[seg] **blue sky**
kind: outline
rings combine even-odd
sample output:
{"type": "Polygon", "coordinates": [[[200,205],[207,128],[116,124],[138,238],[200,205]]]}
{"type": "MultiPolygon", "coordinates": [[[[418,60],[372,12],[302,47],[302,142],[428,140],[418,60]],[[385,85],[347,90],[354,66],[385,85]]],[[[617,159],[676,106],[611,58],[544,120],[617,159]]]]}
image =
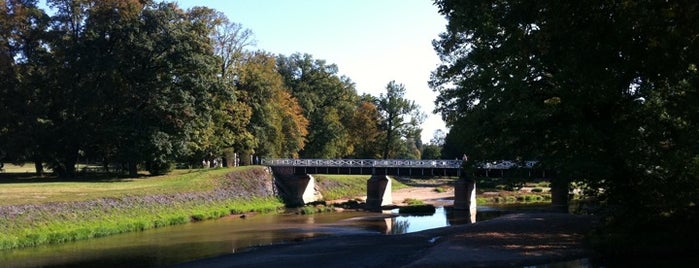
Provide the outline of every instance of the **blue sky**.
{"type": "Polygon", "coordinates": [[[439,60],[431,44],[445,28],[446,22],[430,0],[220,0],[176,0],[180,7],[207,6],[223,12],[232,21],[240,24],[253,31],[256,42],[256,48],[277,54],[289,55],[297,52],[310,54],[317,59],[323,59],[338,66],[340,74],[351,78],[360,94],[367,93],[376,96],[383,92],[389,81],[394,80],[405,85],[407,91],[406,98],[416,101],[428,116],[423,126],[423,141],[428,142],[436,129],[446,129],[439,115],[432,114],[436,95],[427,84],[431,71],[435,69],[439,60]]]}

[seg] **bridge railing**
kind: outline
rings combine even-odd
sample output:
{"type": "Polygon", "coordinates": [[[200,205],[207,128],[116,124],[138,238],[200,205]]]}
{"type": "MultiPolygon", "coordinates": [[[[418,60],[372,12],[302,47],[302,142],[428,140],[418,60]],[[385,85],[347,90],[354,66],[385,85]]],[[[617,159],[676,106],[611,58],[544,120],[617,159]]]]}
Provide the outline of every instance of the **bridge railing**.
{"type": "MultiPolygon", "coordinates": [[[[398,159],[293,159],[288,158],[284,159],[262,159],[260,164],[270,166],[283,166],[306,167],[379,167],[404,168],[438,168],[457,169],[461,167],[463,161],[459,160],[420,160],[398,159]]],[[[533,168],[537,161],[526,161],[520,164],[515,161],[502,160],[500,161],[491,161],[480,164],[480,169],[499,169],[522,168],[533,168]]]]}
{"type": "Polygon", "coordinates": [[[397,159],[262,159],[261,165],[274,166],[284,166],[307,167],[390,167],[395,168],[399,167],[412,168],[446,168],[457,169],[461,167],[463,161],[459,160],[419,160],[397,159]]]}

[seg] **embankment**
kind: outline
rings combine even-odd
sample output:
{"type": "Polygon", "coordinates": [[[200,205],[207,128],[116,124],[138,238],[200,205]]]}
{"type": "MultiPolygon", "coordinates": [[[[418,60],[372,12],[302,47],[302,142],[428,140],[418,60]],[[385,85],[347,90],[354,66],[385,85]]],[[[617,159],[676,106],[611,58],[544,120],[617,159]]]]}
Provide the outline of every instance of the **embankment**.
{"type": "MultiPolygon", "coordinates": [[[[165,226],[221,217],[232,214],[273,211],[284,205],[275,194],[273,175],[264,167],[250,168],[232,170],[221,176],[212,176],[207,183],[213,186],[205,190],[190,191],[182,190],[156,194],[111,196],[86,200],[23,204],[0,206],[0,249],[6,249],[72,241],[92,238],[127,232],[138,231],[165,226]]],[[[34,186],[40,188],[41,184],[34,186]]]]}

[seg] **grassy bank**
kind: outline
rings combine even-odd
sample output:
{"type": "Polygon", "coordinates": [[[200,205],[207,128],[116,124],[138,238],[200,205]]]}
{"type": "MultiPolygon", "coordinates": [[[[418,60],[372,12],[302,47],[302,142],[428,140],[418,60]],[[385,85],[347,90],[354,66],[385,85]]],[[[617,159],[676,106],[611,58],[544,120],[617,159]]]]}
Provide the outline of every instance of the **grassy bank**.
{"type": "Polygon", "coordinates": [[[209,170],[181,171],[165,176],[134,179],[79,179],[71,181],[49,181],[52,179],[12,179],[5,176],[1,179],[0,205],[0,249],[5,249],[71,241],[141,230],[220,217],[235,213],[273,211],[284,205],[274,195],[272,178],[265,168],[257,167],[209,170]]]}
{"type": "MultiPolygon", "coordinates": [[[[325,200],[334,200],[346,198],[353,198],[357,196],[362,196],[366,195],[367,180],[371,177],[368,175],[319,175],[313,175],[325,200]]],[[[392,189],[394,190],[408,187],[408,186],[397,180],[392,177],[392,189]]]]}

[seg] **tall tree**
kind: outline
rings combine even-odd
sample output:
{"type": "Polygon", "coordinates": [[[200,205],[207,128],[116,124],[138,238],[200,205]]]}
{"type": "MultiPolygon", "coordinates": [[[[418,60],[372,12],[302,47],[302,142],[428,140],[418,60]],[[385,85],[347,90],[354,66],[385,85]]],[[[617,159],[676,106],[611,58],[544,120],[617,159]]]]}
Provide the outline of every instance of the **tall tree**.
{"type": "Polygon", "coordinates": [[[361,98],[347,127],[350,132],[350,136],[352,139],[351,143],[354,144],[354,149],[350,157],[357,158],[366,158],[373,159],[381,157],[380,143],[382,134],[380,128],[380,114],[375,104],[375,97],[365,94],[361,98]]]}
{"type": "Polygon", "coordinates": [[[663,221],[671,218],[698,219],[694,203],[699,195],[697,168],[699,139],[696,122],[699,111],[685,101],[697,99],[698,23],[692,19],[699,14],[699,4],[691,1],[595,1],[591,2],[471,1],[438,0],[436,4],[449,21],[447,29],[434,44],[443,64],[434,71],[430,84],[438,93],[437,108],[452,128],[447,138],[460,136],[456,140],[468,140],[470,157],[481,160],[503,159],[540,160],[541,167],[557,171],[554,181],[563,192],[553,198],[566,198],[568,179],[585,181],[593,189],[606,189],[600,196],[612,209],[615,221],[626,218],[647,221],[663,221]]]}
{"type": "Polygon", "coordinates": [[[47,52],[46,48],[42,45],[46,37],[45,33],[50,19],[37,5],[37,1],[0,1],[0,110],[4,111],[0,115],[0,155],[6,157],[8,161],[22,162],[27,161],[35,161],[38,175],[44,172],[42,163],[44,143],[46,139],[44,116],[47,104],[38,100],[46,86],[41,80],[45,75],[46,64],[43,60],[47,52]]]}
{"type": "Polygon", "coordinates": [[[277,59],[278,70],[284,79],[285,84],[299,101],[305,116],[309,121],[309,131],[307,145],[300,154],[302,157],[315,158],[340,158],[352,154],[355,146],[352,142],[352,138],[347,127],[352,119],[358,98],[354,85],[348,78],[337,76],[337,66],[333,64],[328,64],[323,60],[316,60],[309,54],[302,55],[297,53],[287,57],[280,55],[277,59]]]}
{"type": "MultiPolygon", "coordinates": [[[[405,148],[405,152],[401,154],[404,158],[412,154],[413,149],[418,147],[415,143],[420,137],[420,124],[424,121],[425,115],[420,111],[420,107],[411,100],[405,99],[404,95],[406,90],[403,84],[399,84],[394,81],[387,83],[385,95],[382,93],[377,100],[377,107],[382,117],[381,128],[384,134],[382,157],[385,159],[397,157],[401,148],[405,148]],[[402,140],[408,140],[412,142],[404,145],[402,140]]],[[[415,156],[419,159],[419,155],[415,156]]]]}
{"type": "Polygon", "coordinates": [[[51,53],[48,57],[44,91],[39,99],[49,107],[45,116],[41,118],[52,137],[48,145],[49,163],[60,176],[72,176],[75,172],[75,164],[79,155],[101,157],[106,161],[120,161],[128,164],[131,175],[136,175],[137,165],[142,164],[153,174],[166,172],[176,158],[190,153],[191,144],[197,144],[201,133],[208,126],[213,96],[222,96],[220,85],[216,78],[217,62],[210,44],[208,23],[185,12],[173,4],[155,4],[149,1],[75,1],[50,1],[49,5],[56,10],[46,43],[51,53]]]}
{"type": "Polygon", "coordinates": [[[219,59],[218,77],[221,88],[221,94],[215,96],[208,130],[199,137],[202,142],[202,146],[198,146],[192,156],[192,161],[210,158],[217,158],[223,155],[226,165],[234,165],[234,153],[251,150],[253,146],[253,136],[247,129],[252,113],[251,107],[237,99],[236,79],[245,52],[248,47],[254,45],[252,30],[242,28],[240,24],[231,22],[223,13],[206,7],[195,7],[189,10],[190,16],[195,17],[205,23],[210,32],[211,43],[215,53],[219,59]]]}
{"type": "Polygon", "coordinates": [[[256,144],[246,152],[243,159],[247,160],[250,154],[268,157],[291,157],[298,156],[298,152],[304,148],[308,122],[301,112],[301,108],[296,99],[288,91],[284,84],[282,77],[277,70],[275,58],[269,54],[264,52],[246,53],[239,74],[237,87],[240,91],[240,99],[252,108],[252,117],[248,129],[254,136],[256,144]]]}

